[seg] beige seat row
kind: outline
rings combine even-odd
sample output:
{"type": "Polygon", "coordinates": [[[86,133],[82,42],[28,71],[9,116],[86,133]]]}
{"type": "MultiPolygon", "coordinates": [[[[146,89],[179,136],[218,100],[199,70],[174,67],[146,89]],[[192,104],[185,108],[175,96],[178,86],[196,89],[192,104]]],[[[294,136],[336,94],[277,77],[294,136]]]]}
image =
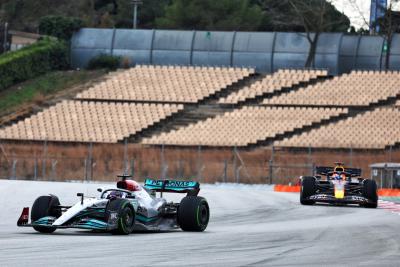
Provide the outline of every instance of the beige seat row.
{"type": "Polygon", "coordinates": [[[109,76],[108,79],[81,93],[76,96],[77,99],[121,100],[128,101],[172,102],[195,103],[207,97],[220,91],[246,77],[254,73],[254,69],[238,68],[202,67],[183,67],[161,66],[139,66],[122,72],[117,72],[109,76]]]}
{"type": "Polygon", "coordinates": [[[269,99],[264,100],[263,104],[274,105],[298,105],[321,106],[367,106],[400,94],[400,74],[397,72],[376,72],[370,71],[368,72],[354,71],[352,73],[342,75],[331,80],[301,88],[300,90],[294,91],[269,99]]]}
{"type": "Polygon", "coordinates": [[[279,142],[274,143],[276,146],[285,147],[303,147],[332,148],[352,148],[375,149],[382,149],[390,145],[400,142],[400,110],[391,106],[386,108],[379,108],[332,124],[293,137],[279,142]]]}
{"type": "Polygon", "coordinates": [[[280,70],[270,75],[266,75],[263,79],[243,88],[239,91],[235,92],[220,100],[219,103],[224,104],[234,104],[250,99],[260,96],[266,93],[273,93],[281,90],[284,88],[289,88],[297,85],[302,82],[306,82],[316,78],[326,76],[328,75],[327,71],[317,70],[280,70]]]}
{"type": "Polygon", "coordinates": [[[144,144],[162,144],[171,145],[194,146],[200,145],[209,146],[246,146],[268,138],[272,138],[279,134],[292,131],[297,128],[301,128],[331,117],[347,112],[347,109],[302,108],[261,107],[243,107],[232,112],[228,112],[222,115],[181,128],[168,133],[165,133],[142,140],[144,144]]]}
{"type": "Polygon", "coordinates": [[[0,138],[4,139],[19,140],[42,140],[55,141],[78,142],[95,142],[114,143],[120,140],[146,128],[162,120],[183,109],[183,105],[176,105],[119,103],[68,101],[64,101],[33,116],[1,130],[0,131],[0,138]]]}

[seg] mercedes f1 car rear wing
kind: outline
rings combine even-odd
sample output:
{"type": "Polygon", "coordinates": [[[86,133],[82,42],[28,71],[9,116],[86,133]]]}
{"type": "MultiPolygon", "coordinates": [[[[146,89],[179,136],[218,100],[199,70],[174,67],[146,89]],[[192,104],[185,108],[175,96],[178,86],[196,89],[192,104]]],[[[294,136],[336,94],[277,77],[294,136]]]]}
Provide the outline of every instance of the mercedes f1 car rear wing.
{"type": "Polygon", "coordinates": [[[187,193],[188,196],[197,196],[200,190],[200,185],[198,182],[192,181],[187,181],[165,180],[160,180],[146,179],[144,184],[144,188],[158,192],[187,193]]]}

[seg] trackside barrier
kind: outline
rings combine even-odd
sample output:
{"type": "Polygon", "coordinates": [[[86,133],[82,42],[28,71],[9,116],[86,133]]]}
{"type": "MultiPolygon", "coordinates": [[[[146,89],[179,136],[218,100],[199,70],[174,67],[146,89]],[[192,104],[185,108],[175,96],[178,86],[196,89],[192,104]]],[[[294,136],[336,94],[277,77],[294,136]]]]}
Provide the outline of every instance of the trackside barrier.
{"type": "Polygon", "coordinates": [[[400,197],[400,189],[378,189],[378,195],[384,197],[400,197]]]}
{"type": "Polygon", "coordinates": [[[274,190],[276,192],[288,192],[299,193],[300,191],[300,186],[296,186],[282,185],[275,185],[274,190]]]}
{"type": "MultiPolygon", "coordinates": [[[[274,191],[277,192],[286,192],[299,193],[300,191],[300,186],[279,185],[278,185],[275,185],[274,187],[274,191]]],[[[382,197],[400,197],[400,189],[378,189],[378,195],[382,197]]]]}

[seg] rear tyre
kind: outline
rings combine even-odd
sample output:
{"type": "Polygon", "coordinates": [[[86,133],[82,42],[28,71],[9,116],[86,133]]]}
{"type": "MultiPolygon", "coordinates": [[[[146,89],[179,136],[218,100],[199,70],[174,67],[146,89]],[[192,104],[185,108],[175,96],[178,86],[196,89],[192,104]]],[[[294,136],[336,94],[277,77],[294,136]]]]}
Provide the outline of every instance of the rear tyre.
{"type": "Polygon", "coordinates": [[[185,196],[181,201],[178,209],[177,218],[180,228],[184,231],[202,232],[206,229],[209,221],[210,214],[209,207],[208,203],[205,198],[197,196],[185,196]]]}
{"type": "MultiPolygon", "coordinates": [[[[46,196],[41,196],[36,199],[33,204],[32,208],[31,217],[31,221],[34,222],[44,217],[51,216],[57,218],[61,216],[61,209],[57,208],[56,207],[60,205],[60,203],[58,197],[53,195],[48,195],[46,196]]],[[[50,233],[54,232],[57,228],[38,226],[33,226],[34,229],[39,232],[44,233],[50,233]]]]}
{"type": "Polygon", "coordinates": [[[377,208],[378,204],[378,197],[377,190],[377,186],[375,181],[370,179],[365,179],[363,183],[363,197],[367,198],[370,202],[363,205],[364,207],[369,208],[377,208]]]}
{"type": "Polygon", "coordinates": [[[129,234],[133,231],[135,223],[135,213],[134,209],[129,200],[123,199],[115,199],[110,201],[107,205],[106,212],[107,216],[106,221],[110,221],[110,217],[112,213],[117,213],[118,215],[116,223],[117,224],[117,228],[111,232],[114,234],[125,235],[129,234]]]}
{"type": "Polygon", "coordinates": [[[300,203],[303,205],[311,205],[315,204],[315,201],[307,199],[316,193],[316,181],[314,177],[303,177],[301,183],[300,199],[300,203]]]}

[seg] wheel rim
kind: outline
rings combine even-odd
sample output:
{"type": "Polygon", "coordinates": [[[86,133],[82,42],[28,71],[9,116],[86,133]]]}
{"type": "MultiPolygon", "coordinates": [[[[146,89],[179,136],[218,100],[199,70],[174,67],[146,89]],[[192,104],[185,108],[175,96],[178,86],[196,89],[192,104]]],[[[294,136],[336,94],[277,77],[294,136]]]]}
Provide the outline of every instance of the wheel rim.
{"type": "Polygon", "coordinates": [[[206,225],[208,222],[208,211],[207,206],[203,204],[204,205],[201,205],[199,212],[199,223],[202,225],[206,225]]]}
{"type": "Polygon", "coordinates": [[[125,215],[123,219],[126,226],[130,227],[133,223],[134,218],[132,210],[129,208],[128,207],[125,213],[125,215]]]}

